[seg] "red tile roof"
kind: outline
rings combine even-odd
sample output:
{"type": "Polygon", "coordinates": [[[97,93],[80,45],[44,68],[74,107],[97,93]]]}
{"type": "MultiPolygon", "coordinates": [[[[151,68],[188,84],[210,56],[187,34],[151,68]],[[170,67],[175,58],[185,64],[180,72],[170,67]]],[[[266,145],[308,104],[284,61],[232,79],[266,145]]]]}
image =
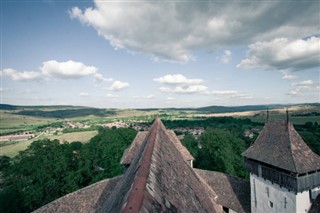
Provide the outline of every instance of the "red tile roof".
{"type": "Polygon", "coordinates": [[[320,157],[311,150],[306,144],[290,122],[272,121],[268,121],[265,125],[261,133],[253,145],[246,150],[243,154],[244,157],[268,164],[285,170],[299,174],[315,171],[320,169],[320,157]]]}
{"type": "Polygon", "coordinates": [[[184,159],[180,152],[176,147],[169,134],[166,130],[159,118],[157,118],[141,147],[134,160],[122,179],[116,187],[114,191],[105,202],[100,212],[158,212],[222,212],[221,207],[215,201],[216,196],[212,190],[208,189],[199,177],[188,164],[184,159]]]}

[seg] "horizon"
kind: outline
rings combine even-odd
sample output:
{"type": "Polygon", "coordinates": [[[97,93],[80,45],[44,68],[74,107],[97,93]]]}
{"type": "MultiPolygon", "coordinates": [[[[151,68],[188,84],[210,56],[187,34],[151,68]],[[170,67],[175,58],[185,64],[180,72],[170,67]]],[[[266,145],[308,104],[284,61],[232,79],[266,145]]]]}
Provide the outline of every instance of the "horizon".
{"type": "MultiPolygon", "coordinates": [[[[195,109],[195,110],[203,108],[212,107],[224,107],[228,108],[247,107],[252,107],[263,106],[267,107],[269,106],[290,107],[298,106],[313,105],[320,105],[320,102],[312,102],[307,103],[287,103],[283,104],[273,103],[269,104],[265,104],[237,105],[212,105],[208,106],[190,107],[168,107],[162,108],[158,107],[142,108],[112,108],[96,107],[80,105],[17,105],[2,103],[0,105],[6,105],[16,107],[67,107],[72,107],[76,108],[76,107],[104,109],[115,110],[146,110],[151,109],[149,110],[175,109],[179,110],[180,109],[187,109],[185,110],[192,109],[190,110],[195,109]]],[[[259,111],[264,111],[262,110],[256,110],[259,111]]],[[[269,109],[272,110],[272,108],[269,109]]]]}
{"type": "Polygon", "coordinates": [[[240,1],[212,2],[180,1],[152,2],[140,0],[132,2],[112,1],[67,1],[37,0],[35,1],[1,1],[1,32],[0,103],[25,106],[62,105],[115,109],[182,108],[198,108],[210,106],[221,106],[234,107],[239,106],[314,103],[320,103],[320,25],[319,16],[320,4],[316,1],[240,1]]]}

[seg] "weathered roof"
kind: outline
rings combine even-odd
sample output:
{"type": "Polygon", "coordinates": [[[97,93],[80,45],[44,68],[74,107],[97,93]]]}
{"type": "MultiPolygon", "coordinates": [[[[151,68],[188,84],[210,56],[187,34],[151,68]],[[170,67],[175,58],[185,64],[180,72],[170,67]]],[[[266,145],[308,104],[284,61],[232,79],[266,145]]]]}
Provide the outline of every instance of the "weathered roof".
{"type": "Polygon", "coordinates": [[[36,213],[47,212],[45,213],[65,212],[63,213],[74,212],[84,213],[91,212],[95,212],[102,204],[105,199],[110,195],[114,188],[117,183],[121,180],[122,176],[118,176],[113,178],[104,180],[96,183],[89,186],[66,195],[34,211],[36,213]]]}
{"type": "Polygon", "coordinates": [[[242,155],[247,158],[249,158],[261,162],[292,172],[300,174],[318,170],[320,169],[320,157],[311,150],[306,144],[301,137],[293,127],[292,123],[284,121],[268,121],[265,125],[261,133],[253,145],[246,150],[242,155]]]}
{"type": "Polygon", "coordinates": [[[202,170],[198,169],[193,170],[204,179],[217,195],[217,202],[221,205],[240,213],[245,212],[250,212],[251,207],[250,206],[251,201],[250,200],[250,182],[241,178],[230,176],[226,174],[218,172],[202,170]]]}
{"type": "Polygon", "coordinates": [[[135,138],[128,149],[124,150],[126,151],[124,152],[120,162],[122,165],[127,164],[131,164],[131,163],[139,150],[144,140],[147,135],[148,131],[139,131],[136,136],[135,138]]]}
{"type": "MultiPolygon", "coordinates": [[[[123,165],[127,164],[127,165],[131,164],[133,160],[140,148],[143,142],[147,135],[148,131],[140,131],[138,133],[128,149],[125,150],[121,159],[120,163],[123,165]]],[[[185,148],[177,137],[173,130],[167,130],[168,136],[173,143],[180,152],[185,160],[185,161],[194,160],[194,158],[186,148],[185,148]]]]}
{"type": "Polygon", "coordinates": [[[193,170],[184,159],[179,151],[174,144],[174,142],[158,117],[156,119],[129,168],[112,193],[105,201],[99,212],[169,212],[222,212],[221,207],[215,202],[216,194],[205,185],[202,180],[193,170]]]}

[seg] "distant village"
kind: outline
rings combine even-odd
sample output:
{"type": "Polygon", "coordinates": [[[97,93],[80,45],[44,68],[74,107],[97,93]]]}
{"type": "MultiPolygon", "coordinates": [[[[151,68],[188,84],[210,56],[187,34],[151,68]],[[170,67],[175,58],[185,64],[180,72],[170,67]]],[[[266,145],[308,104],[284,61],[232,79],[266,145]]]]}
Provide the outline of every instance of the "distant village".
{"type": "MultiPolygon", "coordinates": [[[[147,122],[143,120],[129,120],[125,121],[121,120],[119,120],[109,123],[102,123],[93,125],[85,122],[74,122],[70,121],[66,122],[60,127],[49,127],[43,130],[37,131],[27,131],[19,133],[2,136],[0,136],[0,142],[15,142],[31,140],[36,138],[42,135],[46,136],[63,134],[67,130],[78,129],[85,130],[93,127],[94,126],[101,126],[105,128],[132,128],[138,131],[148,131],[151,127],[145,123],[147,122]]],[[[182,140],[186,134],[192,134],[197,140],[205,130],[203,127],[179,127],[172,130],[179,134],[177,134],[179,139],[182,140]]],[[[244,137],[252,139],[255,135],[259,135],[261,130],[256,128],[246,129],[243,133],[244,137]]]]}

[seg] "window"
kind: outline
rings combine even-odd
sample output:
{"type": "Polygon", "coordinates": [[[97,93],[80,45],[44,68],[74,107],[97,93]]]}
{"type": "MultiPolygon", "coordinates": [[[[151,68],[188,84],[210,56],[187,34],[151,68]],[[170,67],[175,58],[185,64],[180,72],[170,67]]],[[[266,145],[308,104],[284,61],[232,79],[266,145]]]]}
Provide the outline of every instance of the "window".
{"type": "Polygon", "coordinates": [[[269,201],[269,207],[272,208],[273,208],[273,202],[269,201]]]}
{"type": "Polygon", "coordinates": [[[285,210],[287,206],[287,200],[285,196],[284,198],[284,206],[285,210]]]}

